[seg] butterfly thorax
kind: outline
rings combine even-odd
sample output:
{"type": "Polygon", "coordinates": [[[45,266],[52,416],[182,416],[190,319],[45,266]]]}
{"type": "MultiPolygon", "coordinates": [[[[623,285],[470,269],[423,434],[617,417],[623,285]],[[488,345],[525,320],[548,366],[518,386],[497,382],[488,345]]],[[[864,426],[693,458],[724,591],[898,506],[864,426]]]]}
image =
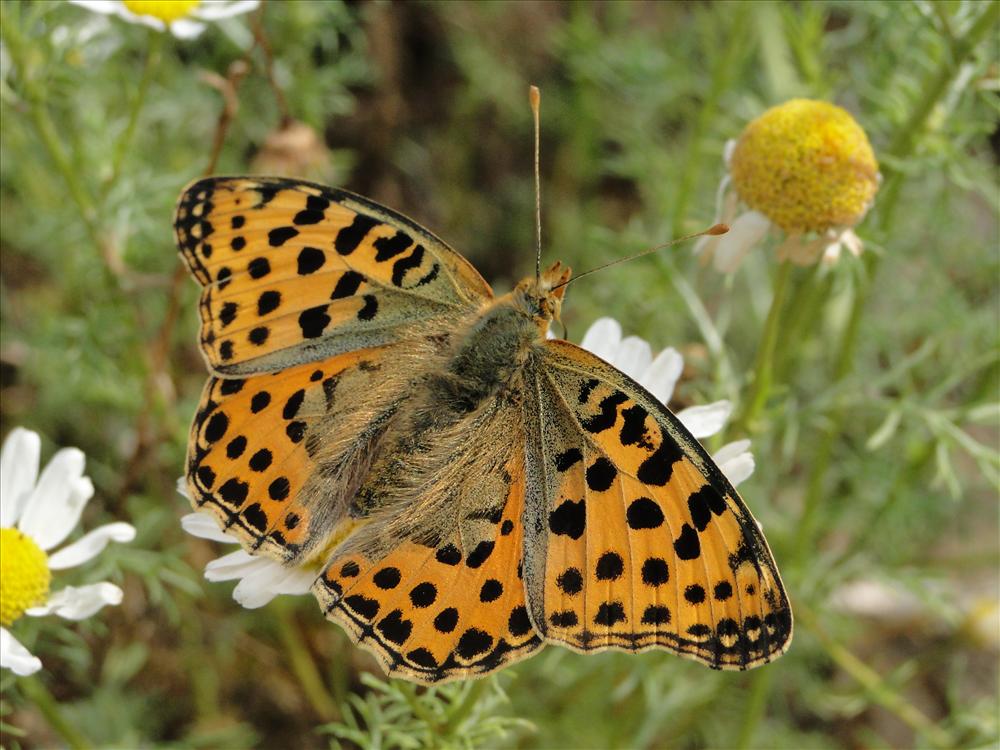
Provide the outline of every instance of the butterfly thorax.
{"type": "MultiPolygon", "coordinates": [[[[538,278],[526,277],[511,292],[498,298],[473,317],[463,333],[458,336],[445,366],[430,375],[429,392],[435,406],[458,415],[466,414],[480,407],[486,399],[499,395],[504,390],[518,387],[514,381],[536,347],[544,340],[551,320],[559,318],[564,287],[552,289],[569,278],[570,270],[557,263],[538,278]]],[[[434,421],[448,418],[447,414],[438,414],[434,421]]]]}

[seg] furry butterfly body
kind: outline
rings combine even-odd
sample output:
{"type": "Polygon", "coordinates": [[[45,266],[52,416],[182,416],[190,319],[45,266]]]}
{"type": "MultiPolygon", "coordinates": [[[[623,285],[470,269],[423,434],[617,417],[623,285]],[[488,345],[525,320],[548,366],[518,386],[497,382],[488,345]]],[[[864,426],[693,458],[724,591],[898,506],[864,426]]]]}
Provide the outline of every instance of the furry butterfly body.
{"type": "Polygon", "coordinates": [[[545,339],[550,320],[558,318],[569,270],[558,264],[499,298],[463,257],[417,224],[361,197],[309,183],[273,178],[211,178],[189,185],[180,198],[175,225],[180,251],[203,288],[201,345],[211,372],[192,430],[186,477],[193,502],[239,536],[246,549],[290,565],[315,565],[319,571],[313,590],[325,613],[376,655],[390,673],[425,683],[482,675],[534,652],[547,642],[582,650],[666,648],[720,669],[745,669],[767,662],[786,650],[792,629],[790,608],[767,544],[745,505],[699,444],[658,400],[617,369],[568,342],[545,339]]]}

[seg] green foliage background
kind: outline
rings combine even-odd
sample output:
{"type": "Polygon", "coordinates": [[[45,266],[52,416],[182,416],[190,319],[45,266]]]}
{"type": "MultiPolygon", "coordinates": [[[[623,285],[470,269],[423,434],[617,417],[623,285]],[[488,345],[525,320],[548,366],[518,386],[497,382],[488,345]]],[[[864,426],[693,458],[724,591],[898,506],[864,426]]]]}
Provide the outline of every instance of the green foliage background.
{"type": "MultiPolygon", "coordinates": [[[[985,2],[640,3],[269,3],[262,13],[213,24],[197,41],[183,41],[62,3],[2,3],[2,134],[0,244],[2,251],[2,432],[20,424],[42,433],[46,457],[60,445],[82,447],[97,489],[82,528],[115,518],[134,523],[140,536],[55,584],[112,579],[125,589],[124,603],[78,625],[22,618],[12,630],[46,665],[30,680],[2,673],[5,746],[356,747],[692,748],[697,747],[997,747],[998,421],[998,4],[985,2]],[[223,102],[215,81],[248,62],[216,172],[248,173],[258,165],[283,117],[252,29],[259,23],[273,55],[273,73],[291,117],[310,126],[330,152],[302,150],[284,171],[351,188],[413,216],[468,255],[499,290],[531,271],[534,232],[529,82],[541,86],[544,258],[586,269],[711,223],[724,143],[767,107],[795,96],[829,99],[850,109],[870,135],[886,181],[860,232],[869,252],[828,269],[794,269],[780,315],[773,385],[762,414],[726,437],[752,436],[758,469],[740,490],[766,530],[797,614],[796,637],[787,656],[749,674],[716,673],[665,654],[580,656],[555,647],[488,680],[429,690],[383,679],[373,661],[301,596],[247,612],[230,600],[231,585],[203,582],[202,566],[221,551],[185,535],[177,524],[187,505],[174,489],[205,370],[196,347],[196,287],[178,269],[170,226],[179,189],[206,170],[223,102]],[[844,587],[861,581],[883,585],[873,615],[843,603],[844,587]]],[[[564,315],[575,340],[596,317],[611,314],[658,349],[673,344],[688,356],[676,406],[723,398],[746,403],[777,268],[770,250],[757,250],[731,278],[703,267],[682,247],[611,269],[571,287],[564,315]]]]}

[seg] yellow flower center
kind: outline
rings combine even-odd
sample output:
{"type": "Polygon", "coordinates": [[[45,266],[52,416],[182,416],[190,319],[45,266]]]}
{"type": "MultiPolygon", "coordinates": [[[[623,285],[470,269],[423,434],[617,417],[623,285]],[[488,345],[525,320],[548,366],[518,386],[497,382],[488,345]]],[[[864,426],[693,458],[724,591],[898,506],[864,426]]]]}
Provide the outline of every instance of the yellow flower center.
{"type": "Polygon", "coordinates": [[[750,207],[762,213],[787,232],[824,231],[833,227],[850,227],[859,222],[869,208],[878,188],[878,164],[866,134],[847,111],[829,103],[813,100],[795,99],[769,109],[747,126],[739,138],[730,160],[730,172],[736,192],[750,207]]]}
{"type": "Polygon", "coordinates": [[[122,0],[125,7],[134,14],[154,17],[168,24],[189,15],[192,10],[198,6],[200,0],[122,0]]]}
{"type": "Polygon", "coordinates": [[[32,539],[13,528],[1,528],[0,533],[0,625],[8,626],[23,615],[28,608],[44,603],[48,597],[51,574],[47,563],[48,559],[45,553],[32,539]]]}

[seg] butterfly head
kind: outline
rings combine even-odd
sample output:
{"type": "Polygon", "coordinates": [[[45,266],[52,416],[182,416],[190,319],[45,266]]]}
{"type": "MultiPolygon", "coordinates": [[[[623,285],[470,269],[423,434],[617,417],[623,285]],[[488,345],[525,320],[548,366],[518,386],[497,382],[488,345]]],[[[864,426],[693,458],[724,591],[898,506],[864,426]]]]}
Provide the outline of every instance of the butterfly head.
{"type": "Polygon", "coordinates": [[[519,282],[512,293],[515,306],[535,321],[543,331],[547,330],[549,322],[560,320],[561,306],[565,290],[565,285],[571,276],[571,269],[557,262],[541,273],[539,277],[528,277],[519,282]]]}

